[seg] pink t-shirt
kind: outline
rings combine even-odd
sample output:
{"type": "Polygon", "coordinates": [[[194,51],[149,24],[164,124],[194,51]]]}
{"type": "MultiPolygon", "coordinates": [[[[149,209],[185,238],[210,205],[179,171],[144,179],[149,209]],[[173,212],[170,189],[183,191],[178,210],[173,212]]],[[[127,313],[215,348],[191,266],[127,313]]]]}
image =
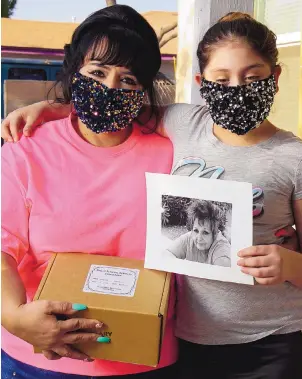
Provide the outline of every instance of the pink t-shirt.
{"type": "MultiPolygon", "coordinates": [[[[33,138],[23,138],[17,144],[5,144],[2,149],[2,251],[14,257],[18,263],[19,272],[24,282],[29,300],[33,298],[48,262],[50,256],[49,252],[65,252],[74,251],[132,258],[143,260],[145,251],[146,225],[146,195],[145,172],[169,173],[172,165],[172,146],[169,141],[155,134],[143,134],[139,126],[135,124],[131,136],[121,145],[110,148],[102,148],[91,145],[80,138],[73,128],[70,117],[62,120],[51,122],[38,129],[33,138]]],[[[31,345],[12,335],[2,328],[2,347],[6,353],[18,360],[37,367],[49,370],[80,375],[103,376],[132,374],[152,370],[148,367],[100,360],[90,363],[65,358],[55,361],[49,361],[42,355],[34,353],[31,345]]],[[[177,350],[173,327],[174,296],[172,293],[171,302],[159,368],[169,365],[176,361],[177,350]]]]}

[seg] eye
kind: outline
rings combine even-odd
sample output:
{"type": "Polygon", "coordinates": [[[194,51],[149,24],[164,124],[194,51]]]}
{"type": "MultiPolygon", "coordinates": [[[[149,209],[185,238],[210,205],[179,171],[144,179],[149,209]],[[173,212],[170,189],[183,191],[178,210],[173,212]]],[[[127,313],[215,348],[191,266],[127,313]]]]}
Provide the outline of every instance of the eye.
{"type": "Polygon", "coordinates": [[[227,84],[229,81],[229,79],[221,78],[219,78],[215,80],[217,83],[222,84],[227,84]]]}
{"type": "Polygon", "coordinates": [[[195,228],[194,230],[193,228],[193,232],[197,234],[198,233],[199,233],[198,229],[195,228]]]}
{"type": "Polygon", "coordinates": [[[259,80],[260,77],[258,76],[249,76],[244,79],[247,81],[255,81],[259,80]]]}
{"type": "Polygon", "coordinates": [[[206,236],[210,234],[208,231],[203,231],[203,235],[207,235],[206,236]]]}
{"type": "Polygon", "coordinates": [[[132,86],[136,86],[138,84],[133,78],[129,77],[123,77],[125,78],[121,78],[121,82],[122,82],[128,85],[132,86]]]}
{"type": "Polygon", "coordinates": [[[90,72],[89,73],[89,74],[97,77],[101,78],[105,76],[103,72],[104,71],[98,70],[94,70],[90,72]]]}

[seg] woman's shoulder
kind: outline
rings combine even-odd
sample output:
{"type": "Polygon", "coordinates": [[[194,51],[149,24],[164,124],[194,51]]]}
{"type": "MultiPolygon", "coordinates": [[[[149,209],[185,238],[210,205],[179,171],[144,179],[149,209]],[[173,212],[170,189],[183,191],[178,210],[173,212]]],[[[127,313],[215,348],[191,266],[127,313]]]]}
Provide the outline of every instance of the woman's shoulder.
{"type": "Polygon", "coordinates": [[[227,238],[219,231],[212,245],[213,250],[217,251],[221,250],[222,247],[229,249],[230,245],[230,244],[227,238]]]}
{"type": "Polygon", "coordinates": [[[69,118],[62,119],[48,122],[42,125],[35,130],[30,137],[26,137],[22,135],[19,141],[14,143],[8,142],[4,143],[1,149],[2,151],[2,159],[7,159],[11,160],[13,159],[18,160],[22,159],[23,160],[31,159],[40,153],[44,151],[50,150],[55,151],[55,146],[60,138],[60,135],[64,134],[69,118]]]}

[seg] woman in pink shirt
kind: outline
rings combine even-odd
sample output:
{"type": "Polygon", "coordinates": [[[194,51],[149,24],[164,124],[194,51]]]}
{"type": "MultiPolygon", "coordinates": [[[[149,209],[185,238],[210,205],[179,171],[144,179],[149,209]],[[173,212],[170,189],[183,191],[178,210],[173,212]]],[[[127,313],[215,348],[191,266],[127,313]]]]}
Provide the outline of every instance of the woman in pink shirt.
{"type": "Polygon", "coordinates": [[[33,139],[22,138],[17,144],[6,144],[2,149],[2,346],[2,378],[79,378],[127,376],[144,379],[173,377],[177,352],[173,328],[173,294],[159,366],[155,369],[129,364],[97,360],[93,361],[88,357],[72,348],[72,343],[90,341],[106,342],[100,335],[102,325],[100,320],[89,320],[80,318],[76,320],[58,321],[56,315],[74,315],[79,310],[85,309],[85,305],[56,302],[32,301],[49,259],[51,252],[80,251],[84,253],[110,255],[144,260],[146,213],[145,171],[170,173],[172,159],[172,147],[168,140],[150,132],[155,126],[156,111],[153,107],[147,121],[142,125],[139,115],[147,94],[153,105],[154,96],[153,81],[160,66],[161,60],[156,34],[147,22],[134,10],[125,6],[117,6],[103,9],[89,16],[75,31],[70,45],[66,45],[62,81],[64,102],[69,103],[72,99],[75,110],[68,118],[48,123],[37,131],[33,139]],[[42,349],[44,355],[34,354],[32,344],[42,349]],[[84,332],[88,327],[93,333],[84,332]]]}

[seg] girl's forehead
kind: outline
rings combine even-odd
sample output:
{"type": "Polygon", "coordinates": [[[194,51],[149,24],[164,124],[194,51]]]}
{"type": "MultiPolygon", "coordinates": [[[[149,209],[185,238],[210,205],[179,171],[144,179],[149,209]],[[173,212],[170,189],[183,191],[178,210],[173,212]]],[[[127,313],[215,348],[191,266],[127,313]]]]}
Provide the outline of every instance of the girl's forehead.
{"type": "Polygon", "coordinates": [[[226,71],[241,70],[246,69],[252,66],[255,67],[264,68],[269,67],[268,63],[250,46],[246,42],[242,41],[235,41],[221,44],[211,51],[208,64],[206,68],[207,70],[216,71],[226,71]]]}

